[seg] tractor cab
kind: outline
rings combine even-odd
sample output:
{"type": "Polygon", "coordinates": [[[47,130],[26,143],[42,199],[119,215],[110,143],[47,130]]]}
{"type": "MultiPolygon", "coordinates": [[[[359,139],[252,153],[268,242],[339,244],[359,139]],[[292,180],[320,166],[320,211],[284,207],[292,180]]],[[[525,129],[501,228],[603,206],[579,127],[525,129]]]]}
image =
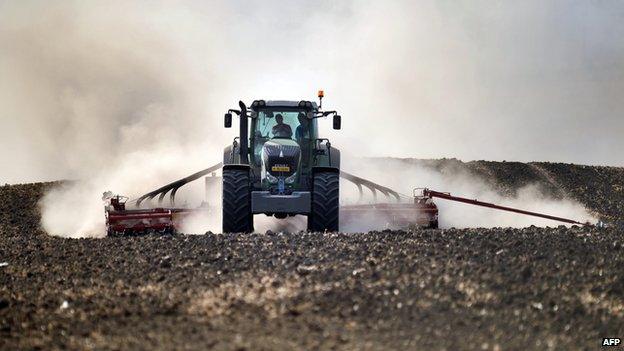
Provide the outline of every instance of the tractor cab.
{"type": "Polygon", "coordinates": [[[239,135],[232,144],[224,148],[223,169],[223,232],[245,232],[253,230],[253,214],[265,214],[281,218],[302,214],[307,215],[310,229],[317,231],[338,230],[338,184],[340,161],[340,151],[330,145],[329,139],[318,137],[318,118],[333,116],[333,129],[340,129],[341,118],[336,111],[321,111],[323,92],[319,91],[319,104],[310,101],[256,100],[249,106],[239,101],[240,110],[231,109],[225,114],[224,125],[227,129],[232,126],[232,113],[240,117],[239,135]]]}
{"type": "Polygon", "coordinates": [[[253,101],[252,106],[252,115],[250,131],[250,165],[257,170],[260,175],[260,180],[267,189],[275,185],[278,192],[304,187],[307,179],[309,166],[313,160],[312,150],[314,141],[318,138],[318,125],[315,117],[318,110],[316,103],[287,101],[271,101],[263,102],[253,101]]]}
{"type": "MultiPolygon", "coordinates": [[[[318,126],[317,121],[309,109],[297,107],[296,102],[284,101],[268,101],[263,107],[252,110],[251,130],[250,141],[250,146],[253,151],[253,157],[255,162],[259,164],[261,157],[262,148],[267,141],[272,140],[279,142],[277,139],[294,141],[301,147],[318,138],[318,126]]],[[[314,111],[316,111],[316,104],[314,103],[314,111]]]]}

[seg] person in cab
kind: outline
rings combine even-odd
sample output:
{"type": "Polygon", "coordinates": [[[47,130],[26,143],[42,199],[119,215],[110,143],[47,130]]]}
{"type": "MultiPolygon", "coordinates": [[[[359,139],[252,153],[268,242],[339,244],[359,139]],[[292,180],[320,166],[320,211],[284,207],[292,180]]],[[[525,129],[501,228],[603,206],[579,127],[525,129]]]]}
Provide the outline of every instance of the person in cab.
{"type": "Polygon", "coordinates": [[[276,114],[275,118],[277,123],[274,127],[273,125],[272,131],[273,137],[278,138],[291,138],[292,136],[292,130],[290,126],[290,125],[284,123],[283,120],[283,116],[280,114],[276,114]]]}

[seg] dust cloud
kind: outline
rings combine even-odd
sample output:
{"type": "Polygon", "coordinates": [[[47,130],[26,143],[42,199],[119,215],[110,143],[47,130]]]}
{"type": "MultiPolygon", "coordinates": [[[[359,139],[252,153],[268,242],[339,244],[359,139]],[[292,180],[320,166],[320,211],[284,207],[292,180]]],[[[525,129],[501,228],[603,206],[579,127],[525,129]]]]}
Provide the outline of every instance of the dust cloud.
{"type": "MultiPolygon", "coordinates": [[[[133,197],[220,161],[222,147],[232,141],[236,131],[222,129],[222,113],[240,100],[313,98],[317,88],[326,89],[325,107],[341,111],[344,130],[332,131],[328,120],[321,123],[321,133],[350,155],[534,161],[545,160],[595,164],[622,165],[622,155],[609,151],[622,149],[624,70],[624,22],[620,21],[624,6],[619,2],[569,3],[531,1],[518,3],[413,1],[279,2],[217,1],[213,2],[119,1],[0,1],[0,137],[3,141],[1,183],[68,179],[76,181],[48,193],[42,201],[42,224],[50,234],[65,236],[102,236],[104,221],[100,194],[107,190],[133,197]]],[[[202,185],[193,185],[179,196],[192,205],[203,197],[202,185]]],[[[457,188],[459,194],[487,195],[476,188],[457,188]]],[[[434,176],[418,182],[432,187],[442,181],[434,176]]],[[[531,202],[531,189],[516,201],[531,202]]],[[[481,225],[470,220],[447,225],[481,225]]],[[[375,173],[355,172],[364,178],[375,173]]]]}

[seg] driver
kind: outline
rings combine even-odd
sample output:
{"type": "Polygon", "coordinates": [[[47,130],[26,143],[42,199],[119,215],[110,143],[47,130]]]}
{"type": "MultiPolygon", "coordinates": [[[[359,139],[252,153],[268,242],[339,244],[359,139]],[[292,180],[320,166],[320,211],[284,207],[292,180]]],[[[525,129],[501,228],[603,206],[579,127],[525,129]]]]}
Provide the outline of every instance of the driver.
{"type": "Polygon", "coordinates": [[[297,141],[301,141],[305,138],[309,138],[309,122],[307,118],[304,113],[299,113],[298,116],[298,120],[300,125],[296,128],[295,134],[297,141]]]}
{"type": "Polygon", "coordinates": [[[273,125],[272,132],[274,137],[291,138],[292,136],[292,131],[291,127],[287,124],[283,123],[283,116],[280,114],[276,114],[275,118],[277,123],[274,127],[273,125]]]}

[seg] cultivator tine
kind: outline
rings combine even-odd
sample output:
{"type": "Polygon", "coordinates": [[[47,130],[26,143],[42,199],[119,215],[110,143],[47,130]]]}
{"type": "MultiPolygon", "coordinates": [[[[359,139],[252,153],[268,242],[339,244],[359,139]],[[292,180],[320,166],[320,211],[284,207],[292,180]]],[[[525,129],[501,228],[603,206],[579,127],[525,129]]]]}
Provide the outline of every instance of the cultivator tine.
{"type": "Polygon", "coordinates": [[[172,206],[175,205],[175,197],[176,193],[179,188],[176,188],[172,190],[170,194],[170,202],[172,206]]]}
{"type": "Polygon", "coordinates": [[[367,186],[367,187],[372,193],[374,200],[374,202],[377,202],[377,192],[375,188],[370,186],[367,186]]]}
{"type": "Polygon", "coordinates": [[[362,186],[364,186],[371,191],[376,203],[377,199],[377,191],[378,191],[385,195],[389,201],[393,196],[397,202],[401,202],[401,194],[394,190],[373,182],[363,178],[358,177],[345,171],[340,171],[340,177],[351,182],[357,186],[360,193],[360,201],[362,198],[362,186]]]}
{"type": "Polygon", "coordinates": [[[359,192],[359,196],[357,202],[357,203],[361,203],[363,198],[363,189],[361,184],[357,183],[355,184],[357,187],[359,192]]]}

